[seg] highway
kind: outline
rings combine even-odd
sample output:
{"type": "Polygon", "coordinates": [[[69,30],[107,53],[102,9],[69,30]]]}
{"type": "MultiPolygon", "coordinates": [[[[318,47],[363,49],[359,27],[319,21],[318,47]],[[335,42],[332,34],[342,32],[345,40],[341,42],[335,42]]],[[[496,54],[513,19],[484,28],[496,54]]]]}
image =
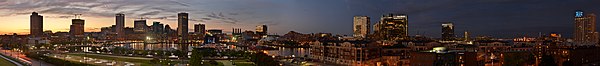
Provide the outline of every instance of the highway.
{"type": "Polygon", "coordinates": [[[1,50],[0,48],[0,53],[6,56],[10,56],[10,57],[18,59],[18,60],[28,64],[28,65],[35,66],[55,66],[52,64],[41,61],[33,59],[26,57],[27,56],[19,52],[15,52],[10,50],[1,50]]]}

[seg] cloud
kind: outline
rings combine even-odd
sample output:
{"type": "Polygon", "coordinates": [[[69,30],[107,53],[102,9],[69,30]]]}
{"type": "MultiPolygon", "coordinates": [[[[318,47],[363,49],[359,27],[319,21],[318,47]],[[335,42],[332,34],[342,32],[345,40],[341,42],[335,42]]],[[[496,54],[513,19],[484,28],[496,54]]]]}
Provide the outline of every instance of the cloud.
{"type": "Polygon", "coordinates": [[[126,14],[129,18],[146,17],[155,18],[159,17],[163,17],[176,14],[179,11],[192,11],[184,8],[166,8],[169,7],[188,7],[189,5],[179,2],[172,0],[12,0],[8,1],[0,1],[1,6],[0,7],[0,11],[6,11],[10,13],[0,13],[0,16],[20,15],[29,14],[32,12],[38,12],[42,14],[82,14],[86,16],[91,16],[110,17],[114,16],[114,14],[118,13],[122,13],[126,14]]]}
{"type": "Polygon", "coordinates": [[[228,17],[223,14],[224,13],[218,12],[220,13],[211,13],[206,15],[206,18],[200,18],[203,20],[217,20],[217,22],[229,23],[230,24],[235,24],[239,22],[239,20],[232,17],[228,17]]]}
{"type": "Polygon", "coordinates": [[[43,16],[46,18],[74,18],[74,16],[73,15],[69,16],[63,15],[59,15],[61,16],[43,16]]]}

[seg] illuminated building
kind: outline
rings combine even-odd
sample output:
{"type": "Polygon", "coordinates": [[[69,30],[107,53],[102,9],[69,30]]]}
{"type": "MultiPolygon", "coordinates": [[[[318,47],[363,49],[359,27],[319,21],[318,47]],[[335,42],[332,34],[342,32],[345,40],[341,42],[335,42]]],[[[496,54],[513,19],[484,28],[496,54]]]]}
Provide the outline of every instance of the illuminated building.
{"type": "Polygon", "coordinates": [[[367,41],[315,41],[309,43],[311,48],[310,53],[309,58],[321,61],[348,66],[376,66],[380,64],[379,60],[381,59],[380,51],[381,51],[380,47],[378,45],[380,44],[368,44],[371,42],[367,41]]]}
{"type": "Polygon", "coordinates": [[[256,26],[256,33],[260,35],[267,35],[268,32],[267,31],[268,29],[266,25],[258,25],[260,26],[256,26]]]}
{"type": "Polygon", "coordinates": [[[194,31],[195,33],[200,35],[204,35],[206,30],[205,28],[205,24],[195,24],[194,27],[194,31]]]}
{"type": "Polygon", "coordinates": [[[85,21],[82,19],[81,19],[75,18],[77,19],[72,19],[72,25],[70,27],[70,31],[71,35],[75,36],[76,37],[83,37],[84,33],[84,25],[85,21]]]}
{"type": "Polygon", "coordinates": [[[148,28],[146,22],[146,20],[142,19],[138,20],[135,20],[134,23],[134,32],[138,33],[142,33],[146,32],[148,28]]]}
{"type": "Polygon", "coordinates": [[[513,41],[518,42],[527,42],[534,41],[536,39],[534,38],[523,37],[521,38],[517,38],[513,39],[513,41]]]}
{"type": "Polygon", "coordinates": [[[454,39],[454,27],[452,22],[444,22],[446,23],[442,23],[442,33],[441,37],[442,35],[442,40],[445,41],[450,41],[454,39]]]}
{"type": "Polygon", "coordinates": [[[411,52],[410,55],[410,66],[481,66],[484,64],[478,62],[481,60],[477,57],[480,56],[477,52],[472,51],[456,50],[447,50],[446,48],[442,47],[436,47],[431,50],[422,52],[411,52]]]}
{"type": "Polygon", "coordinates": [[[121,13],[119,13],[115,15],[116,24],[115,28],[114,28],[117,35],[117,37],[122,38],[125,34],[123,31],[124,27],[125,15],[121,13]]]}
{"type": "Polygon", "coordinates": [[[354,35],[352,36],[356,37],[361,38],[366,38],[369,33],[371,28],[370,27],[370,18],[367,16],[354,16],[354,27],[353,25],[354,29],[353,28],[354,35]]]}
{"type": "Polygon", "coordinates": [[[205,44],[210,43],[219,43],[221,39],[223,39],[225,36],[225,34],[221,32],[223,31],[219,29],[210,29],[212,30],[207,30],[207,35],[205,37],[205,44]]]}
{"type": "Polygon", "coordinates": [[[469,33],[466,31],[464,33],[464,41],[470,41],[469,33]]]}
{"type": "Polygon", "coordinates": [[[596,16],[594,13],[584,14],[584,12],[579,10],[578,9],[575,13],[575,27],[574,38],[573,38],[576,43],[585,44],[594,44],[598,43],[598,32],[596,32],[596,16]]]}
{"type": "Polygon", "coordinates": [[[188,31],[188,22],[189,16],[188,18],[188,13],[178,13],[178,24],[177,31],[178,39],[183,39],[183,40],[187,39],[188,31]]]}
{"type": "Polygon", "coordinates": [[[408,39],[408,27],[407,16],[404,14],[387,14],[389,15],[384,15],[381,17],[381,21],[375,25],[375,34],[380,38],[384,40],[404,40],[408,39]]]}
{"type": "Polygon", "coordinates": [[[34,11],[30,17],[30,36],[35,37],[40,37],[43,33],[43,16],[42,16],[35,12],[34,11]]]}

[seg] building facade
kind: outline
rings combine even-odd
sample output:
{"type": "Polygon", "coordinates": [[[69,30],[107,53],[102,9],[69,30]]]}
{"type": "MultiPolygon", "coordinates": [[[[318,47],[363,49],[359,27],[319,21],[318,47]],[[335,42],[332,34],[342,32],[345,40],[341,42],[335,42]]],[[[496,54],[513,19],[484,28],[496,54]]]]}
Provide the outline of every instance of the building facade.
{"type": "Polygon", "coordinates": [[[375,32],[378,37],[384,40],[406,40],[409,38],[408,33],[408,26],[407,15],[403,14],[389,14],[387,15],[383,15],[380,22],[376,24],[376,28],[377,27],[375,32]]]}
{"type": "Polygon", "coordinates": [[[197,34],[201,35],[205,35],[206,31],[205,26],[205,24],[195,24],[194,27],[194,32],[197,34]]]}
{"type": "Polygon", "coordinates": [[[84,25],[85,21],[82,19],[72,19],[72,25],[70,27],[70,34],[71,32],[72,36],[77,37],[83,37],[84,33],[84,25]]]}
{"type": "Polygon", "coordinates": [[[441,37],[442,35],[442,40],[445,41],[449,41],[453,40],[455,36],[454,35],[454,26],[452,22],[445,22],[443,23],[442,24],[442,33],[441,37]]]}
{"type": "Polygon", "coordinates": [[[319,61],[330,62],[336,64],[348,66],[374,66],[381,65],[381,61],[380,63],[381,57],[381,49],[377,45],[379,44],[371,44],[367,41],[316,41],[310,43],[311,51],[310,49],[310,54],[309,58],[319,60],[319,61]]]}
{"type": "Polygon", "coordinates": [[[593,13],[586,14],[582,11],[581,10],[577,10],[575,13],[575,27],[574,38],[573,38],[576,43],[583,44],[597,44],[599,39],[598,38],[598,32],[596,32],[596,15],[593,13]]]}
{"type": "Polygon", "coordinates": [[[143,33],[147,31],[148,29],[146,22],[146,20],[142,19],[138,20],[135,20],[134,23],[134,32],[139,33],[143,33]]]}
{"type": "Polygon", "coordinates": [[[115,15],[116,24],[115,28],[114,28],[117,35],[117,38],[122,38],[125,34],[123,31],[124,27],[125,17],[125,15],[121,13],[119,13],[115,15]]]}
{"type": "Polygon", "coordinates": [[[256,26],[256,33],[260,35],[267,35],[268,32],[266,31],[268,30],[266,25],[258,25],[260,26],[256,26]]]}
{"type": "Polygon", "coordinates": [[[188,13],[178,13],[178,24],[177,31],[178,39],[187,39],[188,33],[188,22],[189,16],[188,18],[188,13]]]}
{"type": "Polygon", "coordinates": [[[35,12],[33,12],[30,17],[30,36],[35,37],[41,37],[39,36],[43,35],[43,16],[42,16],[35,12]]]}
{"type": "Polygon", "coordinates": [[[370,18],[367,16],[354,16],[354,20],[353,21],[354,25],[353,28],[354,26],[353,30],[354,34],[353,36],[355,37],[362,38],[366,38],[369,33],[371,28],[370,27],[370,18]]]}

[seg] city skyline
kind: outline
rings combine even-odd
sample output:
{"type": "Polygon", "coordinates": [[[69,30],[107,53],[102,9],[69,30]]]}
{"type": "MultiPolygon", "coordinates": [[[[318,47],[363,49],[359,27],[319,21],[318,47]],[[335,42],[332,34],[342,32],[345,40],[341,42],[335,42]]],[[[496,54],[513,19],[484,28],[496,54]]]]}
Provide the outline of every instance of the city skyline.
{"type": "Polygon", "coordinates": [[[555,0],[439,0],[432,1],[428,0],[0,0],[0,49],[0,66],[158,66],[591,66],[600,65],[600,52],[600,35],[597,23],[600,0],[571,0],[567,1],[555,0]]]}
{"type": "MultiPolygon", "coordinates": [[[[284,1],[251,1],[252,4],[248,3],[242,4],[262,9],[253,9],[246,12],[254,12],[254,15],[233,12],[217,11],[223,9],[235,7],[233,6],[214,7],[214,11],[197,12],[205,9],[199,8],[194,8],[195,5],[183,3],[174,0],[159,4],[170,5],[178,4],[183,9],[193,8],[189,10],[179,10],[175,9],[167,11],[153,10],[150,9],[159,7],[138,8],[142,10],[148,10],[152,12],[120,9],[115,9],[115,11],[101,11],[107,13],[97,13],[94,7],[99,8],[103,7],[107,8],[111,8],[122,3],[113,3],[118,1],[107,1],[111,4],[102,3],[106,1],[92,2],[97,4],[83,3],[88,1],[62,2],[42,1],[42,4],[26,4],[35,2],[20,1],[20,4],[13,1],[0,1],[4,4],[10,5],[1,7],[0,9],[7,12],[2,13],[0,18],[10,20],[0,21],[2,23],[15,24],[1,27],[3,29],[0,34],[10,34],[14,33],[25,34],[29,33],[27,20],[30,13],[37,10],[44,18],[44,30],[60,31],[67,32],[69,27],[61,27],[70,25],[70,21],[72,14],[78,13],[83,15],[82,19],[86,20],[86,32],[99,31],[100,28],[109,26],[115,23],[114,15],[118,13],[122,12],[126,15],[125,24],[126,27],[133,27],[133,21],[143,13],[160,12],[154,15],[145,15],[149,18],[147,24],[148,26],[154,21],[161,22],[176,28],[176,18],[169,18],[179,12],[190,12],[190,24],[194,24],[201,23],[206,24],[207,29],[222,29],[226,32],[231,32],[228,28],[239,28],[252,31],[256,25],[260,25],[265,24],[271,26],[269,33],[281,35],[290,31],[294,31],[304,33],[318,33],[322,32],[345,35],[352,35],[352,27],[352,16],[363,15],[373,18],[380,18],[381,15],[389,13],[399,13],[408,15],[409,31],[409,35],[419,34],[431,37],[440,37],[439,22],[453,22],[456,26],[456,32],[470,31],[472,36],[484,35],[498,37],[505,37],[536,36],[540,32],[544,33],[555,32],[562,34],[566,37],[571,37],[573,30],[573,12],[576,10],[582,10],[588,12],[599,12],[597,8],[591,7],[597,2],[570,1],[566,2],[550,1],[546,1],[538,3],[532,3],[528,1],[478,1],[459,3],[452,1],[450,2],[458,5],[452,5],[448,8],[432,9],[436,6],[450,5],[436,2],[409,1],[400,1],[400,3],[385,3],[389,1],[369,1],[359,6],[356,0],[344,1],[296,1],[292,2],[284,1]],[[17,9],[17,5],[53,5],[53,3],[65,3],[70,5],[56,5],[59,6],[70,6],[43,9],[39,6],[20,6],[24,8],[17,9]],[[70,8],[76,9],[76,6],[89,6],[88,10],[80,11],[56,11],[51,9],[70,8]],[[259,16],[266,17],[258,19],[239,19],[237,23],[227,23],[226,19],[250,18],[246,16],[259,16]],[[331,13],[331,9],[350,9],[355,11],[318,15],[314,14],[331,13]],[[314,3],[334,3],[337,6],[316,7],[309,4],[314,3]],[[287,5],[276,8],[266,8],[274,6],[254,5],[258,3],[266,3],[270,4],[283,3],[277,5],[287,5]],[[321,9],[319,10],[309,10],[310,13],[302,12],[298,12],[300,14],[293,14],[299,9],[321,9]],[[423,3],[428,6],[419,8],[417,3],[423,3]],[[369,7],[382,8],[375,11],[370,11],[369,7]],[[316,18],[312,16],[325,17],[332,17],[328,19],[316,18]],[[525,6],[527,7],[507,8],[511,6],[525,6]],[[226,20],[216,20],[221,16],[230,16],[221,18],[226,20]],[[272,20],[274,21],[262,22],[259,20],[272,20]],[[199,22],[203,19],[210,19],[205,22],[199,22]],[[476,10],[479,12],[466,11],[464,10],[476,10]],[[520,29],[518,28],[536,28],[534,29],[520,29]],[[565,6],[552,5],[557,3],[565,6]],[[537,24],[543,22],[550,22],[552,23],[537,24]],[[380,3],[383,5],[374,5],[374,3],[380,3]],[[157,18],[161,16],[170,16],[163,18],[157,18]],[[411,4],[413,6],[399,6],[411,4]],[[558,6],[554,8],[548,8],[552,6],[558,6]],[[14,10],[26,10],[17,12],[14,10]],[[399,7],[386,7],[388,6],[397,6],[399,7]],[[548,6],[546,7],[537,7],[535,6],[548,6]],[[287,3],[297,3],[295,4],[285,4],[287,3]],[[263,13],[271,11],[269,14],[263,13]],[[292,18],[302,18],[300,19],[290,19],[292,18]],[[472,5],[481,5],[476,7],[472,5]],[[325,26],[327,25],[336,25],[334,26],[325,26]]],[[[154,3],[162,1],[149,1],[142,4],[131,4],[134,5],[147,5],[147,3],[154,3]]],[[[371,19],[371,25],[379,21],[376,19],[371,19]]],[[[231,1],[216,1],[219,2],[233,2],[231,1]]],[[[458,32],[457,36],[463,35],[458,32]]],[[[193,28],[193,26],[188,26],[188,28],[193,28]]],[[[134,0],[131,2],[138,2],[134,0]]],[[[168,10],[170,8],[163,8],[168,10]]]]}

